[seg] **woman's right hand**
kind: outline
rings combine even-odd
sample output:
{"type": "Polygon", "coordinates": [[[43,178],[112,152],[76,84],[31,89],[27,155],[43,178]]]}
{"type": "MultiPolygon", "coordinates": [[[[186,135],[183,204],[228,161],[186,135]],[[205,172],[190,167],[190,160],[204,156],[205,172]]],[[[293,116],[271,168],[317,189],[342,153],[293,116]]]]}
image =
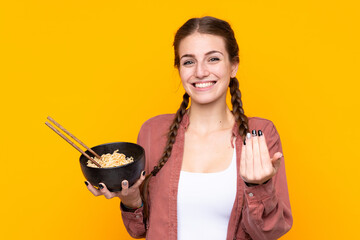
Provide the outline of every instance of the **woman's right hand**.
{"type": "Polygon", "coordinates": [[[111,192],[109,191],[104,183],[99,183],[100,188],[98,190],[87,181],[85,181],[86,184],[89,191],[95,196],[99,196],[103,195],[108,199],[114,198],[115,197],[119,197],[121,200],[122,204],[129,208],[139,208],[142,204],[139,187],[144,180],[145,178],[145,171],[143,171],[140,177],[136,183],[129,188],[128,185],[128,181],[126,180],[122,181],[122,190],[117,192],[111,192]]]}

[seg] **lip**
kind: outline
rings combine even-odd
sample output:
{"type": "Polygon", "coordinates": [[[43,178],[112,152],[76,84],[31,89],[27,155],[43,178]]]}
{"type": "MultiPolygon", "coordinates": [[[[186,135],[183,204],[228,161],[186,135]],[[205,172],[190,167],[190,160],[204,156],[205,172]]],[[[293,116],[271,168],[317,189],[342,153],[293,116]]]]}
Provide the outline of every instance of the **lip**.
{"type": "Polygon", "coordinates": [[[198,91],[204,91],[208,90],[212,88],[216,85],[217,81],[201,81],[197,82],[191,83],[192,87],[198,91]],[[200,87],[196,87],[196,84],[200,84],[200,83],[204,84],[209,83],[214,83],[214,84],[204,87],[198,88],[200,87]]]}

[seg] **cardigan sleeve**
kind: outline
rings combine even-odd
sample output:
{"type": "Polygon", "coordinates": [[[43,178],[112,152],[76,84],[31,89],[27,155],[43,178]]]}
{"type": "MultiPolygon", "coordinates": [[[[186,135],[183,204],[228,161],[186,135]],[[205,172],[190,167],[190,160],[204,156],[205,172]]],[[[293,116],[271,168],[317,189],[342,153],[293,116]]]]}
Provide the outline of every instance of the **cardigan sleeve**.
{"type": "MultiPolygon", "coordinates": [[[[272,240],[277,239],[290,230],[293,221],[291,211],[287,185],[284,161],[284,157],[282,157],[280,167],[276,175],[265,184],[249,187],[245,186],[244,193],[244,206],[242,212],[242,216],[241,225],[245,232],[247,232],[253,240],[272,240]]],[[[270,156],[271,157],[277,152],[283,152],[279,135],[275,127],[271,121],[269,121],[264,127],[263,131],[267,144],[270,156]]]]}
{"type": "MultiPolygon", "coordinates": [[[[120,206],[121,213],[123,222],[125,226],[126,229],[132,238],[144,238],[146,234],[146,227],[144,222],[143,207],[140,208],[133,212],[130,212],[126,211],[120,206]]],[[[146,156],[147,152],[149,152],[147,148],[151,147],[148,145],[149,139],[149,134],[147,131],[147,123],[144,123],[140,130],[137,141],[137,143],[145,149],[145,160],[149,156],[146,156]]],[[[145,172],[149,172],[147,161],[146,161],[145,168],[145,172]]]]}
{"type": "Polygon", "coordinates": [[[138,209],[134,212],[128,212],[126,211],[121,207],[120,206],[122,218],[126,229],[132,238],[144,238],[146,232],[145,225],[143,221],[143,207],[142,207],[138,209]]]}
{"type": "MultiPolygon", "coordinates": [[[[167,139],[166,135],[168,131],[170,125],[174,118],[174,114],[162,114],[149,119],[143,123],[138,135],[137,143],[144,148],[145,152],[145,171],[148,175],[157,163],[160,158],[167,139]]],[[[121,208],[122,217],[125,227],[130,235],[135,238],[141,238],[145,237],[149,226],[149,220],[148,218],[145,225],[144,221],[144,217],[143,206],[134,212],[127,212],[121,208]]],[[[151,198],[149,193],[148,204],[149,212],[151,208],[151,198]]]]}

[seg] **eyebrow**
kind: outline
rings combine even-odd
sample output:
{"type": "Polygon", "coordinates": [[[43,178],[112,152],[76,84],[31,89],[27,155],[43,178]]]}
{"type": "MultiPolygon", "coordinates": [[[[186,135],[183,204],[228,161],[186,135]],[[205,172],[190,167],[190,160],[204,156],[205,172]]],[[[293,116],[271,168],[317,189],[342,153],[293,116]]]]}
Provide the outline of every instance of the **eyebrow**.
{"type": "MultiPolygon", "coordinates": [[[[205,56],[210,55],[214,53],[218,53],[222,55],[223,55],[223,53],[219,51],[214,50],[207,52],[205,55],[205,56]]],[[[185,57],[195,57],[195,55],[191,54],[184,54],[180,59],[184,58],[185,57]]]]}

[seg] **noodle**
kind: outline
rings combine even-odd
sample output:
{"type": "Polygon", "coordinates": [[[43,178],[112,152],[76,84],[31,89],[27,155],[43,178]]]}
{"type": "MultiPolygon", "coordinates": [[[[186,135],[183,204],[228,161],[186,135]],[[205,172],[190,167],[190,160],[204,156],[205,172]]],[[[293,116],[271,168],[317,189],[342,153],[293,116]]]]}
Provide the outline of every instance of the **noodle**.
{"type": "MultiPolygon", "coordinates": [[[[107,168],[121,166],[130,163],[134,161],[133,157],[126,157],[125,154],[121,153],[118,153],[119,150],[115,150],[112,155],[111,153],[101,155],[101,159],[96,158],[93,157],[94,160],[101,165],[102,168],[107,168]]],[[[87,166],[90,167],[98,168],[96,165],[89,160],[87,162],[87,166]]]]}

